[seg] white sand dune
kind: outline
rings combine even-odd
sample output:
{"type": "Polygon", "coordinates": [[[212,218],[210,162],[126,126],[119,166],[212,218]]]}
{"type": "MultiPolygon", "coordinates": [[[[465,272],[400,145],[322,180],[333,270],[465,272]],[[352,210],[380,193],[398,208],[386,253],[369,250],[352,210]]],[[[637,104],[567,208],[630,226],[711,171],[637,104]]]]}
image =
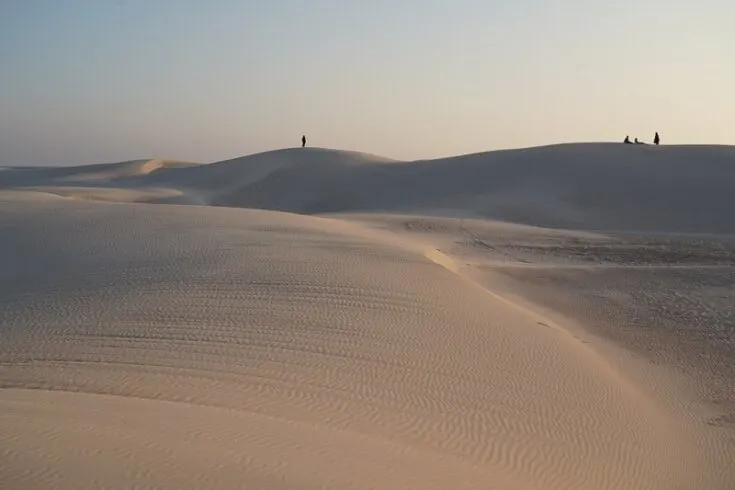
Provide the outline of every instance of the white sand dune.
{"type": "Polygon", "coordinates": [[[316,149],[283,150],[214,164],[187,166],[136,163],[81,169],[8,169],[0,179],[0,488],[216,488],[691,489],[730,489],[735,485],[734,450],[726,428],[705,425],[697,406],[670,406],[679,386],[648,367],[587,343],[577,330],[481,280],[479,265],[523,261],[497,247],[488,262],[471,245],[495,246],[484,236],[553,245],[560,239],[593,244],[607,239],[602,233],[533,228],[529,224],[601,230],[615,228],[666,231],[735,232],[731,214],[734,152],[731,148],[632,148],[619,145],[568,145],[419,162],[394,162],[362,154],[316,149]],[[518,224],[436,218],[442,214],[503,218],[518,224]],[[133,201],[163,202],[201,204],[197,206],[129,203],[133,201]],[[286,210],[290,212],[230,208],[225,205],[286,210]]]}
{"type": "Polygon", "coordinates": [[[64,198],[80,200],[133,203],[157,203],[180,204],[200,204],[194,201],[182,191],[176,189],[148,187],[138,189],[132,188],[104,187],[78,186],[51,186],[45,187],[27,187],[26,191],[58,196],[64,198]]]}
{"type": "Polygon", "coordinates": [[[55,176],[58,182],[78,183],[100,181],[113,181],[119,179],[144,175],[149,175],[165,169],[178,168],[186,168],[199,165],[195,163],[161,159],[151,159],[149,160],[136,160],[111,164],[105,164],[76,167],[66,167],[58,169],[55,176]]]}
{"type": "Polygon", "coordinates": [[[181,169],[200,165],[196,163],[162,159],[150,159],[148,160],[137,160],[115,163],[60,167],[6,167],[0,178],[0,188],[42,186],[68,186],[83,185],[113,187],[117,185],[125,185],[133,178],[143,176],[151,176],[166,169],[181,169]]]}
{"type": "Polygon", "coordinates": [[[327,165],[316,159],[307,165],[279,170],[258,181],[211,197],[214,204],[273,209],[302,213],[403,211],[410,213],[477,217],[559,228],[682,232],[735,232],[735,218],[729,210],[735,205],[735,149],[727,147],[635,147],[613,144],[566,145],[489,153],[400,165],[366,165],[355,167],[327,165]]]}
{"type": "Polygon", "coordinates": [[[313,148],[280,150],[204,165],[162,165],[159,160],[71,169],[39,169],[5,172],[0,177],[0,188],[71,185],[90,182],[97,187],[107,178],[107,187],[170,188],[188,196],[192,203],[277,210],[307,214],[346,212],[398,212],[429,215],[476,217],[558,228],[671,232],[735,233],[735,215],[731,211],[735,203],[735,148],[724,146],[671,146],[661,147],[614,144],[569,144],[467,155],[430,161],[398,162],[358,153],[313,148]]]}

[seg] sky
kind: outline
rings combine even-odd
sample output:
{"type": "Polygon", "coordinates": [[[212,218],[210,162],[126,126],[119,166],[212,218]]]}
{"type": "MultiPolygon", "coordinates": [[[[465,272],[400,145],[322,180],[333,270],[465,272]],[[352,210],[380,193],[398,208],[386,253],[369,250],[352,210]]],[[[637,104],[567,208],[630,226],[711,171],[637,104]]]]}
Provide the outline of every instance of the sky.
{"type": "Polygon", "coordinates": [[[0,0],[0,166],[89,164],[155,157],[208,162],[274,149],[298,146],[303,133],[311,146],[361,151],[399,159],[426,159],[498,149],[584,141],[622,141],[626,134],[649,142],[657,130],[664,144],[735,144],[735,3],[731,0],[443,0],[0,0]]]}

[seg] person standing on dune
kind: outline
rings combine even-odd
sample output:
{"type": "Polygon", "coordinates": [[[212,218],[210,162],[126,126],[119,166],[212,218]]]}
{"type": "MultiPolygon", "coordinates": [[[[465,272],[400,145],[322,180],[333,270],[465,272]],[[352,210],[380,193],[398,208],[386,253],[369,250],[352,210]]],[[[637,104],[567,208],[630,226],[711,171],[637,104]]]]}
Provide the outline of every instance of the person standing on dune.
{"type": "Polygon", "coordinates": [[[656,132],[655,135],[654,139],[654,143],[655,145],[659,145],[660,141],[660,138],[658,132],[656,132]]]}
{"type": "Polygon", "coordinates": [[[302,148],[305,147],[306,143],[306,136],[304,135],[303,134],[301,140],[302,144],[302,148]]]}

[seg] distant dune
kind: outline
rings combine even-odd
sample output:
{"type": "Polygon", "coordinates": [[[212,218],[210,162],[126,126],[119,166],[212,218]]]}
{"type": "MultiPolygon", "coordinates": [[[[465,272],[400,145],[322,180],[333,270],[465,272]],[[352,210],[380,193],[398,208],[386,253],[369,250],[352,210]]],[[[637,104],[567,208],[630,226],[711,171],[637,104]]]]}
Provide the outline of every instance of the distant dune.
{"type": "Polygon", "coordinates": [[[113,186],[116,182],[138,176],[149,175],[165,169],[177,169],[200,165],[196,163],[162,159],[146,159],[114,163],[108,163],[78,166],[44,167],[5,167],[9,172],[4,173],[0,180],[0,184],[4,187],[12,186],[65,185],[88,184],[113,186]]]}
{"type": "Polygon", "coordinates": [[[1,174],[0,186],[6,188],[92,184],[101,187],[172,189],[185,198],[182,202],[286,211],[307,214],[343,212],[394,212],[486,218],[539,226],[574,229],[714,233],[735,233],[735,214],[731,212],[735,203],[735,148],[723,146],[636,146],[617,144],[570,144],[514,150],[498,151],[428,161],[400,162],[360,153],[311,148],[279,150],[205,165],[173,164],[158,160],[83,167],[15,170],[1,174]]]}
{"type": "Polygon", "coordinates": [[[734,147],[657,147],[614,144],[573,144],[486,153],[408,163],[360,153],[313,148],[278,150],[210,164],[149,160],[60,168],[8,168],[0,172],[0,483],[2,490],[59,488],[282,489],[723,490],[735,489],[735,390],[735,332],[732,315],[735,287],[735,153],[734,147]]]}

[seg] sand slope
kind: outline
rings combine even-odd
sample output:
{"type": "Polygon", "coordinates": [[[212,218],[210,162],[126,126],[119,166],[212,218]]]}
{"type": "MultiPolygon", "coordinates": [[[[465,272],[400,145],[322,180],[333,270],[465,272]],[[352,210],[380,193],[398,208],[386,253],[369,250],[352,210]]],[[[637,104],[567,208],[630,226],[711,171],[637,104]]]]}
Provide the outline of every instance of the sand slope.
{"type": "MultiPolygon", "coordinates": [[[[648,372],[645,363],[628,365],[608,349],[590,343],[564,321],[495,286],[496,269],[538,267],[539,248],[566,258],[571,253],[611,253],[609,233],[540,229],[527,224],[602,230],[615,228],[666,231],[732,232],[733,149],[721,147],[626,147],[622,145],[565,145],[420,162],[395,162],[364,154],[318,149],[281,150],[207,165],[171,165],[148,161],[59,169],[5,169],[0,180],[0,488],[344,488],[651,489],[731,489],[735,481],[730,462],[735,454],[727,429],[705,425],[696,407],[668,403],[679,393],[648,372]],[[436,218],[457,215],[503,218],[520,224],[436,218]],[[231,208],[225,206],[267,208],[291,212],[231,208]]],[[[574,278],[584,291],[584,275],[574,278]]]]}
{"type": "Polygon", "coordinates": [[[686,489],[704,481],[702,462],[674,421],[642,393],[564,332],[540,327],[533,316],[512,308],[446,269],[451,259],[437,252],[387,238],[344,222],[265,212],[178,207],[66,203],[62,207],[40,203],[20,209],[1,208],[0,221],[12,234],[3,243],[2,319],[0,420],[3,442],[3,488],[96,487],[100,485],[164,485],[174,489],[253,484],[262,488],[672,488],[676,483],[686,489]]]}
{"type": "Polygon", "coordinates": [[[540,326],[533,314],[514,308],[453,272],[450,257],[345,222],[258,211],[67,202],[51,205],[41,202],[21,208],[0,208],[0,223],[11,232],[3,243],[0,315],[4,322],[0,352],[0,420],[2,444],[2,488],[97,488],[101,485],[182,488],[249,486],[264,488],[483,488],[522,489],[691,488],[709,482],[705,465],[673,418],[565,331],[540,326]]]}

